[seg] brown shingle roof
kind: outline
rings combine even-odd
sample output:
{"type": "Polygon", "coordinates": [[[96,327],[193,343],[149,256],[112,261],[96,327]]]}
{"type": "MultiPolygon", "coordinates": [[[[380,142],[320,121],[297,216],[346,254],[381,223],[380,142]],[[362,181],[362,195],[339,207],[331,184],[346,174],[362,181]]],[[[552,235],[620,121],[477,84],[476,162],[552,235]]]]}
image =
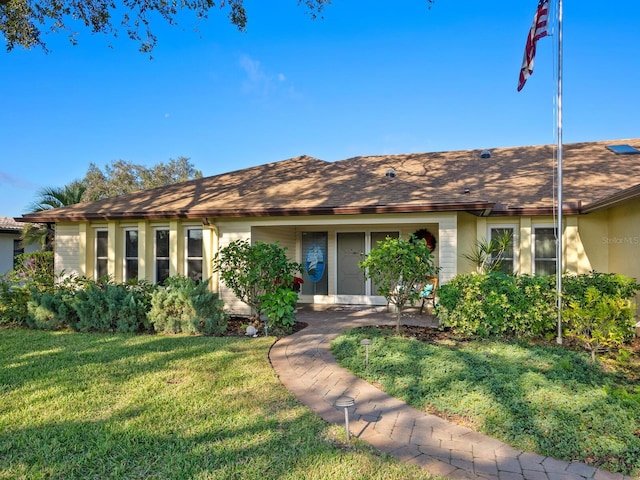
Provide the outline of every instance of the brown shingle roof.
{"type": "MultiPolygon", "coordinates": [[[[492,208],[496,214],[550,213],[554,200],[554,146],[531,146],[492,149],[490,158],[481,158],[478,150],[357,157],[335,162],[328,162],[305,156],[98,201],[24,216],[27,221],[57,221],[90,219],[141,218],[191,218],[237,216],[252,216],[434,211],[451,210],[478,212],[492,208]],[[385,175],[389,169],[395,170],[395,178],[385,175]]],[[[588,205],[640,184],[640,155],[616,155],[604,147],[613,143],[626,143],[640,148],[640,139],[568,144],[563,147],[564,200],[565,208],[577,212],[580,205],[588,205]]]]}
{"type": "Polygon", "coordinates": [[[23,224],[16,222],[13,218],[7,217],[0,217],[0,232],[7,233],[19,232],[23,229],[23,224]]]}

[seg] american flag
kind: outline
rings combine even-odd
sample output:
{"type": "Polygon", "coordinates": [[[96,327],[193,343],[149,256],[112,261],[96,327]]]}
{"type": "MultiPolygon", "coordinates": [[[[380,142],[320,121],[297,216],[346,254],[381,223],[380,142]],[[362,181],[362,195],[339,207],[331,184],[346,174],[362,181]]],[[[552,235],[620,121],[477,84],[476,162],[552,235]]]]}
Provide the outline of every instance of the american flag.
{"type": "Polygon", "coordinates": [[[539,39],[547,36],[548,32],[549,4],[549,0],[540,0],[534,18],[533,23],[527,38],[522,66],[520,71],[518,87],[517,90],[520,91],[524,86],[528,78],[532,75],[534,66],[534,59],[536,51],[536,44],[539,39]]]}

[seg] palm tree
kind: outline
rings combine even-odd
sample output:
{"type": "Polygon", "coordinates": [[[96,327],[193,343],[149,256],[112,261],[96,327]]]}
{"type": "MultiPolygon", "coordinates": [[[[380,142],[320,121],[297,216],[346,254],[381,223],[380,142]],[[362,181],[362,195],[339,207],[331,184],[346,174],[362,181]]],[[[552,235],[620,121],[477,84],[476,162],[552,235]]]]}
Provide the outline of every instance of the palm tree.
{"type": "Polygon", "coordinates": [[[29,206],[29,212],[39,212],[80,203],[83,195],[86,190],[86,186],[81,181],[75,181],[61,188],[55,187],[43,187],[37,194],[38,199],[29,206]]]}
{"type": "MultiPolygon", "coordinates": [[[[39,212],[67,206],[80,203],[83,195],[86,190],[86,186],[81,181],[75,181],[61,188],[55,187],[45,187],[38,191],[37,198],[28,208],[30,212],[39,212]]],[[[30,223],[25,225],[22,231],[21,238],[23,246],[34,244],[38,244],[47,251],[53,250],[55,234],[54,224],[34,224],[30,223]]]]}

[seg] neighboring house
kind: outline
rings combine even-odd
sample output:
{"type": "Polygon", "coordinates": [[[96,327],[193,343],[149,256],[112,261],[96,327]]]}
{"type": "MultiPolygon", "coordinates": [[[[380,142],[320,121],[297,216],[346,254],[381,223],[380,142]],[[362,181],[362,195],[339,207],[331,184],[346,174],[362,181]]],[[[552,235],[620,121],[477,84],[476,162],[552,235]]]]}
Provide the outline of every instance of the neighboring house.
{"type": "MultiPolygon", "coordinates": [[[[435,257],[444,283],[458,273],[475,269],[462,255],[469,252],[475,242],[507,230],[513,234],[513,249],[507,253],[504,267],[522,274],[555,272],[554,145],[495,149],[358,157],[330,163],[306,156],[93,202],[24,215],[23,221],[56,222],[55,271],[75,272],[93,278],[108,274],[120,282],[134,277],[158,282],[170,275],[182,274],[211,280],[212,289],[220,292],[229,309],[242,314],[246,309],[211,271],[211,261],[218,250],[236,239],[276,242],[286,247],[291,258],[306,265],[300,301],[310,303],[386,304],[356,265],[369,250],[388,235],[407,235],[426,228],[436,239],[435,257]]],[[[607,146],[625,144],[640,148],[640,139],[564,145],[563,265],[567,272],[617,272],[640,278],[640,154],[614,152],[607,146]]]]}
{"type": "Polygon", "coordinates": [[[24,224],[17,222],[12,218],[5,217],[0,217],[0,275],[9,272],[14,268],[17,255],[25,252],[31,252],[40,249],[33,245],[23,248],[21,241],[21,232],[24,224]]]}

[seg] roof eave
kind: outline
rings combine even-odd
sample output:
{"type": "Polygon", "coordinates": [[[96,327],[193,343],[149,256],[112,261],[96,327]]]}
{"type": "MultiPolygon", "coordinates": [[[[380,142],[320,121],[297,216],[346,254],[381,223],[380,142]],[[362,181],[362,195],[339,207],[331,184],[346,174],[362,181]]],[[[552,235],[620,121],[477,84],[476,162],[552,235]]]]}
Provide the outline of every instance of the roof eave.
{"type": "Polygon", "coordinates": [[[595,201],[585,206],[581,211],[584,215],[590,213],[610,207],[628,200],[631,200],[640,197],[640,184],[639,184],[609,196],[595,201]]]}
{"type": "MultiPolygon", "coordinates": [[[[550,206],[545,206],[541,207],[510,207],[499,209],[494,209],[489,216],[551,216],[557,214],[557,208],[550,206]]],[[[582,213],[579,203],[572,203],[563,205],[562,213],[569,215],[578,215],[582,213]]]]}
{"type": "Polygon", "coordinates": [[[251,209],[206,209],[174,211],[104,213],[96,212],[71,212],[57,215],[53,215],[51,211],[46,215],[40,215],[36,213],[28,214],[17,220],[23,222],[68,222],[91,221],[128,220],[157,220],[177,218],[188,219],[214,218],[271,217],[296,216],[343,215],[441,212],[454,211],[466,211],[471,213],[480,214],[490,212],[494,205],[494,202],[474,202],[472,203],[459,203],[420,205],[380,205],[333,207],[277,208],[251,209]]]}

